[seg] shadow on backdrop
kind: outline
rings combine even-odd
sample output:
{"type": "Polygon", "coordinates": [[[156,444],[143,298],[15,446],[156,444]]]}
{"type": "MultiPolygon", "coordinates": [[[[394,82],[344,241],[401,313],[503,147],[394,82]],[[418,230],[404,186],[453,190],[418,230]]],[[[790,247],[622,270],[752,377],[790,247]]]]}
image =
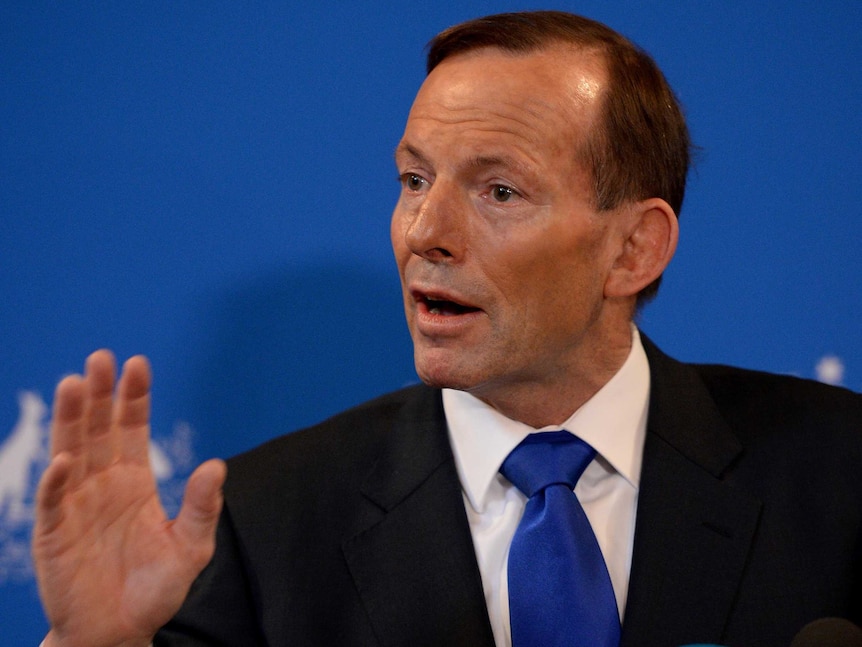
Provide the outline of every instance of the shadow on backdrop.
{"type": "Polygon", "coordinates": [[[226,456],[251,447],[273,437],[313,423],[377,395],[417,381],[413,367],[411,342],[404,321],[400,288],[394,269],[387,273],[349,265],[325,265],[284,269],[205,303],[194,331],[195,347],[182,350],[189,357],[184,416],[197,431],[196,444],[203,452],[226,456]]]}

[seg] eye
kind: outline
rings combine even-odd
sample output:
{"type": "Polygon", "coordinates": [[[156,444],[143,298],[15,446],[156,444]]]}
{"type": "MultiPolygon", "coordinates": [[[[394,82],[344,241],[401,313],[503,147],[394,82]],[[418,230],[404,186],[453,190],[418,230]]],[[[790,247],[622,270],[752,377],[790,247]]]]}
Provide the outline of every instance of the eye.
{"type": "Polygon", "coordinates": [[[517,193],[512,189],[506,186],[501,185],[492,186],[491,195],[496,202],[507,202],[517,193]]]}
{"type": "Polygon", "coordinates": [[[409,191],[414,192],[420,191],[428,182],[422,177],[414,173],[405,173],[398,177],[404,188],[409,191]]]}

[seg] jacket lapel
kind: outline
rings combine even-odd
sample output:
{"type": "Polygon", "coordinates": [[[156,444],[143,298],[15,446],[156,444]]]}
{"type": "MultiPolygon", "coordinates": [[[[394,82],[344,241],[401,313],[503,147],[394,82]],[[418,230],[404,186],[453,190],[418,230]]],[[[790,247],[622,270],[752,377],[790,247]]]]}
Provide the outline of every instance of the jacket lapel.
{"type": "Polygon", "coordinates": [[[719,642],[732,609],[760,514],[761,504],[722,480],[742,450],[695,370],[665,356],[644,337],[652,377],[650,410],[641,479],[629,594],[624,621],[622,645],[676,645],[701,642],[719,642]]]}
{"type": "Polygon", "coordinates": [[[493,646],[493,640],[461,491],[448,438],[439,392],[420,388],[417,396],[403,408],[364,485],[365,508],[358,517],[363,521],[343,543],[343,551],[356,586],[375,631],[382,645],[436,645],[493,646]]]}

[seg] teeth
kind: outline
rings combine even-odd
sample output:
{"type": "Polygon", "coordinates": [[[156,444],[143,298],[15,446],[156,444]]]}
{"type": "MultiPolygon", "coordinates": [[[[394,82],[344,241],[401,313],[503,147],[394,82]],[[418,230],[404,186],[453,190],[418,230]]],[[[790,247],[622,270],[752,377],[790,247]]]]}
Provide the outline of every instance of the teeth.
{"type": "Polygon", "coordinates": [[[441,313],[440,308],[436,307],[434,307],[429,309],[429,313],[433,314],[434,315],[438,315],[441,313]]]}

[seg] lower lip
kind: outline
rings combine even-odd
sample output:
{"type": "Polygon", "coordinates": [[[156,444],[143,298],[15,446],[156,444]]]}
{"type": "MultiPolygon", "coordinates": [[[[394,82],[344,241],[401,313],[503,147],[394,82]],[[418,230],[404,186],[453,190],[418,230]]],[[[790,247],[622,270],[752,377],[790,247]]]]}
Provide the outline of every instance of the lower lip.
{"type": "Polygon", "coordinates": [[[425,335],[453,335],[459,333],[465,328],[477,322],[484,314],[482,310],[471,311],[459,314],[439,314],[431,311],[423,304],[416,309],[416,322],[418,331],[425,335]]]}

